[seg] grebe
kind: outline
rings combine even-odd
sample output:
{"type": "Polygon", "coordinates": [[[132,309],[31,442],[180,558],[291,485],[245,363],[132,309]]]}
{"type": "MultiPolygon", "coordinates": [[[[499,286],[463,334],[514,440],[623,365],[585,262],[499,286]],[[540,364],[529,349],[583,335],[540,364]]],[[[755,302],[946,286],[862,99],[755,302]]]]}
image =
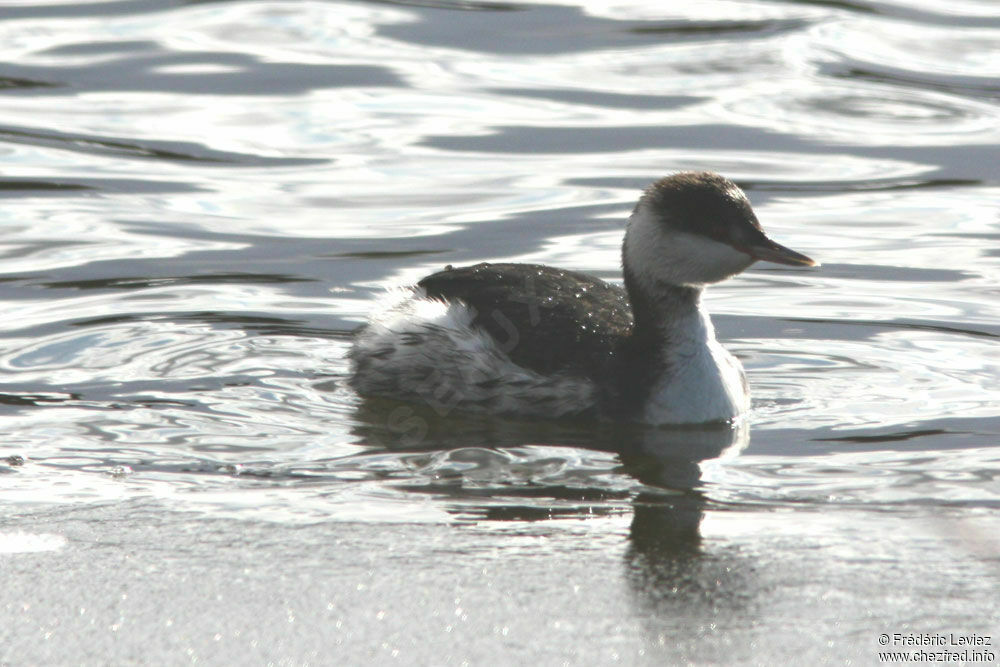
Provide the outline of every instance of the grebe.
{"type": "Polygon", "coordinates": [[[749,408],[749,390],[741,363],[717,342],[711,320],[699,301],[705,286],[736,275],[758,260],[813,267],[815,261],[766,237],[744,192],[730,180],[712,172],[683,172],[656,181],[644,192],[627,222],[622,251],[624,289],[581,273],[535,264],[489,263],[440,271],[397,293],[396,302],[383,308],[357,331],[349,355],[352,365],[351,384],[359,394],[427,403],[443,414],[453,409],[530,417],[580,417],[661,424],[720,422],[735,419],[749,408]]]}

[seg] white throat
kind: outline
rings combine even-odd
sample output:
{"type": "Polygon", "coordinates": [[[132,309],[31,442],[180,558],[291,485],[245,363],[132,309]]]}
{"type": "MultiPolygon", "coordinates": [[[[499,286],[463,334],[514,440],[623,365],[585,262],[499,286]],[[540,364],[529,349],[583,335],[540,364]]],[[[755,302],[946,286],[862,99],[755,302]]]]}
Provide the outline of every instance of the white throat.
{"type": "Polygon", "coordinates": [[[643,415],[644,421],[652,424],[718,422],[733,420],[748,410],[751,403],[742,364],[716,340],[714,328],[707,312],[700,305],[672,323],[669,329],[668,346],[664,351],[667,372],[652,388],[643,415]]]}

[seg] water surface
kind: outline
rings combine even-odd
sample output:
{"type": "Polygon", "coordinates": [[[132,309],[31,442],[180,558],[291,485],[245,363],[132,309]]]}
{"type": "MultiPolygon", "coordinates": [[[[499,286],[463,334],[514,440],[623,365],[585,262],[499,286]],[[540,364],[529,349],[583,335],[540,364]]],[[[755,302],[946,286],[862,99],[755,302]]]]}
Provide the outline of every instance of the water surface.
{"type": "Polygon", "coordinates": [[[810,663],[877,664],[880,633],[1000,633],[1000,323],[1000,12],[992,1],[768,1],[680,3],[528,2],[7,2],[0,12],[0,295],[6,316],[0,326],[0,560],[6,590],[0,604],[0,663],[231,661],[340,662],[771,663],[795,655],[810,663]],[[622,224],[643,186],[680,169],[714,169],[741,183],[772,236],[824,263],[811,271],[761,264],[706,295],[721,339],[748,369],[754,400],[748,424],[738,429],[650,429],[489,419],[357,398],[344,384],[349,337],[383,289],[445,266],[493,260],[550,263],[618,280],[622,224]]]}

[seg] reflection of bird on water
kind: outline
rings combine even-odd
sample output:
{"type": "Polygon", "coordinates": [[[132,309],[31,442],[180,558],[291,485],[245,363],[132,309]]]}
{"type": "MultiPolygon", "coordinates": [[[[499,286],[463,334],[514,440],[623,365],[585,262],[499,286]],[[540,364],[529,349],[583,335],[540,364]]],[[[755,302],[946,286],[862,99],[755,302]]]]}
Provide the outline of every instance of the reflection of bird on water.
{"type": "MultiPolygon", "coordinates": [[[[360,420],[354,431],[368,444],[400,454],[435,451],[442,458],[461,458],[462,476],[475,476],[477,493],[486,494],[490,479],[486,467],[493,467],[497,482],[496,495],[515,496],[520,492],[506,483],[511,479],[500,458],[489,452],[508,451],[527,445],[573,448],[566,453],[571,462],[577,459],[571,450],[595,450],[616,453],[622,466],[613,469],[643,484],[633,501],[634,518],[631,539],[635,544],[671,543],[694,545],[698,543],[699,525],[705,500],[701,490],[701,465],[705,460],[735,457],[749,442],[749,428],[743,421],[736,425],[720,424],[654,428],[642,425],[600,424],[596,425],[505,419],[484,415],[459,414],[443,419],[427,406],[377,404],[362,406],[358,413],[360,420]],[[475,450],[482,451],[483,470],[477,470],[475,450]]],[[[545,498],[546,484],[562,484],[547,477],[541,464],[533,477],[533,460],[519,453],[512,456],[521,478],[530,483],[532,498],[545,498]]],[[[578,488],[582,496],[600,496],[606,488],[578,488]]],[[[587,480],[584,475],[573,475],[575,485],[587,480]]],[[[560,488],[559,493],[564,495],[570,489],[560,488]]],[[[555,454],[547,449],[548,459],[555,454]]]]}
{"type": "Polygon", "coordinates": [[[642,196],[628,221],[622,251],[624,289],[588,275],[539,265],[489,264],[447,269],[424,278],[359,330],[349,355],[353,365],[351,384],[360,394],[429,403],[443,413],[455,410],[533,417],[595,417],[605,420],[653,423],[699,423],[730,420],[748,409],[749,397],[742,365],[716,341],[712,324],[699,299],[705,286],[738,274],[757,260],[812,267],[813,260],[776,243],[764,234],[744,193],[731,181],[716,174],[686,172],[656,181],[642,196]]]}
{"type": "Polygon", "coordinates": [[[655,443],[647,441],[635,450],[621,452],[623,464],[650,490],[639,493],[633,500],[633,515],[624,562],[626,579],[638,602],[646,608],[669,617],[697,617],[708,611],[707,623],[719,607],[745,607],[746,569],[743,560],[724,551],[704,549],[702,545],[701,524],[709,500],[703,487],[701,463],[707,459],[735,457],[748,443],[748,428],[744,427],[732,429],[704,427],[662,430],[670,435],[655,443]]]}
{"type": "Polygon", "coordinates": [[[700,526],[706,499],[700,487],[702,480],[701,464],[706,460],[736,456],[749,442],[749,429],[744,423],[735,428],[719,425],[649,430],[646,437],[628,441],[619,454],[626,469],[649,489],[638,494],[633,501],[633,519],[630,537],[634,550],[696,548],[700,540],[700,526]]]}
{"type": "MultiPolygon", "coordinates": [[[[356,433],[369,444],[381,445],[376,451],[384,459],[386,449],[415,460],[421,457],[436,466],[453,456],[456,463],[448,479],[439,478],[440,467],[435,467],[427,481],[406,486],[409,490],[453,497],[449,511],[495,520],[528,521],[620,511],[620,500],[631,498],[632,518],[624,564],[629,585],[641,601],[656,606],[688,603],[693,596],[702,599],[733,583],[733,577],[743,576],[730,571],[728,563],[701,549],[701,522],[709,501],[703,486],[702,467],[709,460],[734,458],[750,441],[747,423],[659,427],[613,424],[584,425],[561,422],[524,421],[466,414],[443,418],[428,406],[377,403],[361,407],[356,433]],[[554,479],[548,471],[559,447],[567,447],[566,461],[577,461],[581,449],[615,452],[621,465],[595,471],[604,480],[609,472],[628,476],[642,484],[637,494],[633,484],[609,492],[606,482],[588,487],[586,470],[569,468],[554,479]],[[546,444],[544,463],[524,456],[521,446],[546,444]]],[[[419,474],[420,468],[409,464],[409,475],[419,474]]],[[[730,599],[738,592],[722,591],[730,599]]]]}

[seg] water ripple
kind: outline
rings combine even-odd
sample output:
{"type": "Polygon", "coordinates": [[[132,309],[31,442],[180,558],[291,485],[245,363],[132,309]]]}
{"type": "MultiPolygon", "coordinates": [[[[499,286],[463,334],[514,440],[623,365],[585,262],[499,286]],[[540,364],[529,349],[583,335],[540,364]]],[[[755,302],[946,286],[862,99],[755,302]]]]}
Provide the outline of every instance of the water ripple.
{"type": "Polygon", "coordinates": [[[828,23],[816,28],[814,38],[823,46],[816,47],[828,54],[826,69],[828,75],[879,81],[911,89],[931,89],[975,98],[996,97],[1000,89],[994,76],[985,74],[984,70],[996,63],[998,55],[996,30],[968,28],[964,30],[879,19],[828,23]]]}
{"type": "Polygon", "coordinates": [[[60,132],[48,129],[4,126],[0,128],[0,142],[58,149],[118,158],[139,159],[151,159],[184,162],[189,161],[209,165],[284,166],[319,164],[325,160],[294,158],[274,158],[214,150],[206,146],[192,143],[146,140],[128,140],[123,138],[60,132]]]}
{"type": "Polygon", "coordinates": [[[0,411],[7,434],[0,459],[5,501],[83,503],[148,498],[214,515],[293,521],[514,522],[635,514],[637,542],[664,533],[673,519],[697,535],[701,514],[844,505],[896,512],[904,505],[995,508],[997,366],[997,160],[996,10],[989,2],[857,1],[557,5],[472,2],[181,3],[124,0],[98,3],[16,3],[0,19],[0,132],[3,301],[8,322],[0,329],[0,411]],[[618,280],[621,228],[639,190],[664,172],[691,168],[721,170],[746,188],[765,227],[784,243],[816,255],[825,267],[809,273],[763,264],[705,296],[722,339],[745,361],[755,397],[749,439],[721,442],[696,432],[646,440],[586,424],[519,424],[414,413],[429,429],[415,442],[389,418],[399,406],[360,401],[345,385],[348,335],[378,289],[450,264],[492,260],[551,262],[618,280]]]}

